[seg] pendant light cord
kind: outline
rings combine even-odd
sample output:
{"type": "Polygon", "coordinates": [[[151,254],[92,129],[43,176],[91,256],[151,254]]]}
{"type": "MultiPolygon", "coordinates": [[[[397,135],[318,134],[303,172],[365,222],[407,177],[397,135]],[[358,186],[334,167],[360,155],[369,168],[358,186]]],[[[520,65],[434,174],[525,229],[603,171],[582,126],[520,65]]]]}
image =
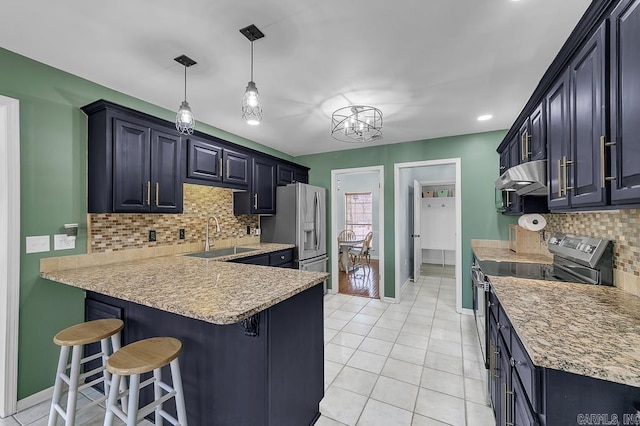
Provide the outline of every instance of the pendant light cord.
{"type": "Polygon", "coordinates": [[[185,65],[184,68],[184,100],[186,103],[186,98],[187,84],[186,75],[187,71],[187,67],[185,65]]]}
{"type": "Polygon", "coordinates": [[[253,81],[253,40],[251,40],[251,79],[249,80],[253,81]]]}

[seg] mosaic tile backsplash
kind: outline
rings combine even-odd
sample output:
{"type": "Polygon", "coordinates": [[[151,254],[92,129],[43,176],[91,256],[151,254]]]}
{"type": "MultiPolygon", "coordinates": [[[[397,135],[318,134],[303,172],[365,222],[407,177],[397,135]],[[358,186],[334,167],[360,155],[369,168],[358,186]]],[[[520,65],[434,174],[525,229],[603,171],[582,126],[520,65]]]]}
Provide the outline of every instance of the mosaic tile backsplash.
{"type": "MultiPolygon", "coordinates": [[[[233,194],[230,189],[188,184],[184,184],[183,214],[90,214],[88,220],[89,224],[88,249],[90,253],[117,251],[141,248],[200,243],[204,244],[207,217],[216,216],[220,222],[221,233],[215,233],[215,223],[213,219],[210,230],[211,242],[215,240],[246,239],[249,244],[256,239],[247,233],[247,225],[253,231],[259,224],[259,215],[248,215],[234,216],[233,211],[233,194]],[[148,242],[149,230],[156,230],[156,242],[148,242]],[[185,240],[179,240],[179,229],[185,229],[185,240]]],[[[242,240],[235,243],[241,246],[242,240]]]]}

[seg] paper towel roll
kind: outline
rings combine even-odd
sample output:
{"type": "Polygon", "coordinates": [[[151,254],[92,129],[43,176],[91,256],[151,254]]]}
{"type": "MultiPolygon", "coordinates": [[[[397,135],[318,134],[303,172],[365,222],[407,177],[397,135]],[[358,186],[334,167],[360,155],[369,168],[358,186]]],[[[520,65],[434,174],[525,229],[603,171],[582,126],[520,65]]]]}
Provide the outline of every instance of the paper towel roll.
{"type": "Polygon", "coordinates": [[[546,227],[546,221],[544,217],[538,214],[525,214],[520,217],[518,221],[519,226],[523,227],[525,229],[532,231],[540,231],[546,227]]]}

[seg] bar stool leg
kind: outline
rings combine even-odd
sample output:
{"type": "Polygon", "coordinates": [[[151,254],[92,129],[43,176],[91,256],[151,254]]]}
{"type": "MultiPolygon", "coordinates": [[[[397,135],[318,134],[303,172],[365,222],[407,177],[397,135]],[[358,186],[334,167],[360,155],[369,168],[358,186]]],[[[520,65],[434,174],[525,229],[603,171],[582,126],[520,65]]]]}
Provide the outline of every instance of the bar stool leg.
{"type": "Polygon", "coordinates": [[[119,385],[121,381],[121,377],[119,375],[113,374],[107,401],[106,404],[106,413],[104,422],[104,426],[112,426],[114,418],[114,414],[113,409],[117,401],[119,385]]]}
{"type": "Polygon", "coordinates": [[[178,358],[171,361],[170,366],[172,377],[173,387],[176,392],[175,399],[178,419],[180,426],[187,426],[187,417],[186,412],[184,395],[180,371],[179,365],[178,358]]]}
{"type": "MultiPolygon", "coordinates": [[[[121,333],[119,332],[111,336],[111,342],[112,350],[111,355],[117,351],[121,348],[121,333]]],[[[119,380],[120,386],[120,392],[122,393],[126,391],[126,380],[119,380]]],[[[123,410],[126,412],[128,404],[127,403],[127,398],[122,398],[121,402],[123,410]]],[[[105,367],[104,371],[111,375],[105,367]]],[[[105,391],[105,396],[110,394],[105,391]]],[[[106,367],[106,359],[104,364],[106,367]]]]}
{"type": "Polygon", "coordinates": [[[137,424],[138,404],[139,394],[140,374],[133,374],[130,376],[129,389],[129,397],[127,415],[127,419],[126,426],[134,426],[137,424]]]}
{"type": "MultiPolygon", "coordinates": [[[[162,389],[160,385],[162,377],[161,369],[158,368],[153,370],[154,380],[154,397],[156,401],[160,400],[162,397],[162,389]]],[[[162,408],[162,402],[155,409],[155,425],[159,426],[163,426],[163,418],[161,414],[162,408]]]]}
{"type": "Polygon", "coordinates": [[[55,426],[58,413],[54,406],[59,405],[61,398],[62,394],[62,390],[64,382],[62,379],[61,375],[65,373],[68,361],[69,351],[69,346],[60,346],[60,352],[58,366],[56,372],[56,376],[53,394],[48,423],[48,426],[55,426]]]}
{"type": "Polygon", "coordinates": [[[78,395],[78,391],[81,357],[82,359],[82,345],[77,345],[73,346],[72,353],[71,366],[69,378],[69,387],[66,411],[66,421],[65,426],[75,426],[75,415],[78,395]]]}

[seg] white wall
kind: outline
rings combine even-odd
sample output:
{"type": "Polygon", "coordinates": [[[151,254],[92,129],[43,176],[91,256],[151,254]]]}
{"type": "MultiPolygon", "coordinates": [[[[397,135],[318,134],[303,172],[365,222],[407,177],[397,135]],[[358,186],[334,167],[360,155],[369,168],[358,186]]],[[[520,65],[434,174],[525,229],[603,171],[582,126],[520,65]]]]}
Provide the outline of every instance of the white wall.
{"type": "Polygon", "coordinates": [[[400,283],[406,282],[412,275],[410,259],[413,254],[411,252],[411,242],[410,237],[412,226],[411,222],[413,215],[409,208],[412,202],[410,195],[412,193],[413,181],[416,180],[422,183],[431,182],[455,182],[455,164],[440,165],[406,168],[399,169],[399,177],[400,197],[401,203],[407,207],[400,223],[400,227],[395,231],[400,233],[401,238],[400,251],[400,283]]]}
{"type": "Polygon", "coordinates": [[[338,183],[336,188],[338,193],[336,206],[337,218],[336,225],[339,232],[345,228],[345,201],[344,194],[350,192],[372,192],[373,210],[372,226],[373,238],[371,248],[371,257],[375,258],[379,258],[379,233],[380,229],[379,222],[379,197],[380,193],[378,172],[364,172],[360,173],[338,174],[337,179],[338,183]]]}

